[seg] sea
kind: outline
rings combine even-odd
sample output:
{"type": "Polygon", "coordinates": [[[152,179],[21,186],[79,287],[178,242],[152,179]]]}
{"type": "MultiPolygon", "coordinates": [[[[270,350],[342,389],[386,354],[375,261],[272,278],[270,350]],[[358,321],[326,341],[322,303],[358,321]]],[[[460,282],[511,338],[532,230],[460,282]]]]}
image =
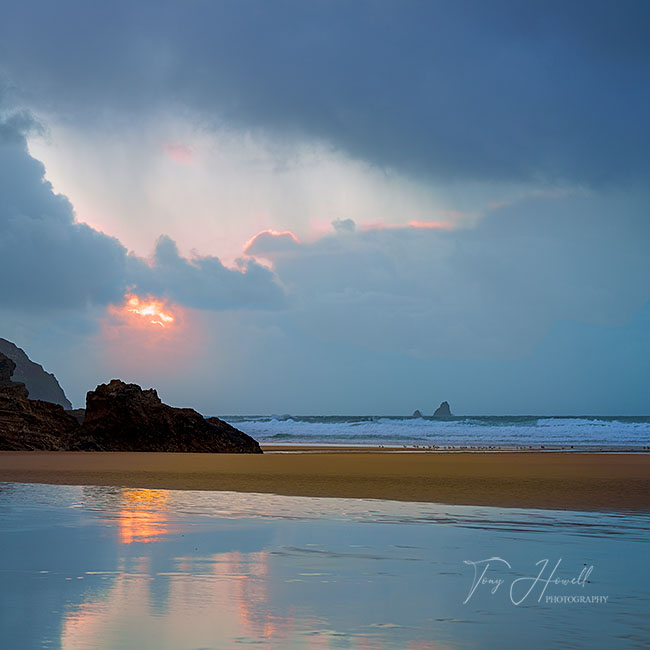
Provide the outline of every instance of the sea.
{"type": "Polygon", "coordinates": [[[603,416],[463,416],[446,418],[360,415],[356,416],[298,416],[286,414],[265,416],[222,416],[227,422],[251,435],[264,445],[306,445],[374,446],[452,449],[556,449],[585,451],[594,449],[642,451],[650,449],[650,417],[603,416]]]}

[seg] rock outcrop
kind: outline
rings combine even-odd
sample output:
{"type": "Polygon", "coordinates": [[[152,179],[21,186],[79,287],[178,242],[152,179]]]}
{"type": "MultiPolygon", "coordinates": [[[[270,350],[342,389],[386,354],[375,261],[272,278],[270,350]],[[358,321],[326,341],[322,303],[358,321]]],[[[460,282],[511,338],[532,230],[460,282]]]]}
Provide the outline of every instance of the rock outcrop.
{"type": "Polygon", "coordinates": [[[61,405],[45,401],[29,399],[29,392],[24,383],[11,381],[17,364],[11,359],[0,352],[0,450],[66,450],[69,436],[80,426],[75,418],[67,414],[61,405]]]}
{"type": "Polygon", "coordinates": [[[255,439],[239,430],[222,420],[216,417],[209,417],[205,420],[217,429],[220,439],[221,451],[228,453],[236,453],[240,452],[251,453],[263,453],[258,443],[255,439]]]}
{"type": "Polygon", "coordinates": [[[26,353],[10,341],[0,338],[0,352],[15,362],[16,366],[13,377],[16,382],[23,382],[26,386],[32,400],[41,400],[61,405],[65,409],[72,409],[72,406],[54,375],[45,371],[42,366],[30,360],[26,353]]]}
{"type": "Polygon", "coordinates": [[[445,401],[444,400],[434,413],[434,417],[451,417],[452,415],[448,402],[445,401]]]}
{"type": "Polygon", "coordinates": [[[69,446],[71,450],[106,451],[212,452],[262,453],[258,443],[254,439],[217,418],[205,418],[193,409],[172,407],[162,403],[154,389],[142,390],[137,384],[127,384],[119,380],[113,380],[87,393],[85,416],[82,425],[72,439],[69,446]]]}
{"type": "Polygon", "coordinates": [[[0,450],[53,450],[197,452],[262,453],[258,443],[253,438],[215,417],[206,418],[190,408],[174,408],[162,403],[154,389],[142,390],[139,386],[114,380],[87,393],[87,409],[65,410],[61,404],[32,398],[26,383],[12,381],[18,365],[8,356],[0,353],[0,450]]]}
{"type": "Polygon", "coordinates": [[[66,413],[72,416],[77,420],[80,425],[82,424],[85,416],[85,408],[79,408],[77,409],[66,409],[66,413]]]}
{"type": "Polygon", "coordinates": [[[15,388],[20,384],[17,382],[13,382],[12,377],[15,371],[16,366],[15,362],[4,354],[0,353],[0,386],[6,386],[15,388]]]}
{"type": "Polygon", "coordinates": [[[417,418],[422,418],[422,414],[419,410],[415,410],[412,415],[412,417],[417,418]]]}

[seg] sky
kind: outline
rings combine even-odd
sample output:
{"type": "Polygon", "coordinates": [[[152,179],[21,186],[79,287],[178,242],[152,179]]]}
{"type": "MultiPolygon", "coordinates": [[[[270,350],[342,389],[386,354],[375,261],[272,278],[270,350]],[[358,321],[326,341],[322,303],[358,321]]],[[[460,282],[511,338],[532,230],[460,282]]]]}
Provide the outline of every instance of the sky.
{"type": "Polygon", "coordinates": [[[0,29],[0,332],[55,374],[75,406],[84,406],[85,392],[115,377],[157,389],[165,402],[211,414],[384,414],[431,413],[444,399],[460,414],[649,414],[650,403],[650,41],[647,37],[650,6],[641,1],[344,1],[176,0],[101,3],[29,1],[3,6],[0,29]]]}

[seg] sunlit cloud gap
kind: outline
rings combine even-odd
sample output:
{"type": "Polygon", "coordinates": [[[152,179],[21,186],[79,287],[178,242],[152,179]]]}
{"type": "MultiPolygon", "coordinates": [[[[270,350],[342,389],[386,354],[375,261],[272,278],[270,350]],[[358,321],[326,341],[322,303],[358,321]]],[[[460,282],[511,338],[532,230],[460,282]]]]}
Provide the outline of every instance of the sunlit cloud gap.
{"type": "Polygon", "coordinates": [[[151,324],[165,328],[171,325],[175,322],[175,318],[164,301],[156,299],[150,296],[143,299],[134,294],[125,294],[125,303],[122,308],[122,312],[129,314],[134,314],[139,317],[146,320],[151,324]]]}

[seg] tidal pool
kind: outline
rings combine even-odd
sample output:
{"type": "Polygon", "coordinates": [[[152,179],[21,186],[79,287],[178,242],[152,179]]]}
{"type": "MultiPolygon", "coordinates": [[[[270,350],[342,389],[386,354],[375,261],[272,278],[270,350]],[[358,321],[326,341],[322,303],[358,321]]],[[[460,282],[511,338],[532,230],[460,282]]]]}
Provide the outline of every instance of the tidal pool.
{"type": "Polygon", "coordinates": [[[0,648],[127,649],[230,649],[250,646],[273,649],[431,650],[445,648],[642,648],[650,647],[650,572],[647,559],[650,539],[650,516],[630,513],[594,513],[453,506],[370,500],[291,497],[256,494],[0,483],[0,648]]]}

